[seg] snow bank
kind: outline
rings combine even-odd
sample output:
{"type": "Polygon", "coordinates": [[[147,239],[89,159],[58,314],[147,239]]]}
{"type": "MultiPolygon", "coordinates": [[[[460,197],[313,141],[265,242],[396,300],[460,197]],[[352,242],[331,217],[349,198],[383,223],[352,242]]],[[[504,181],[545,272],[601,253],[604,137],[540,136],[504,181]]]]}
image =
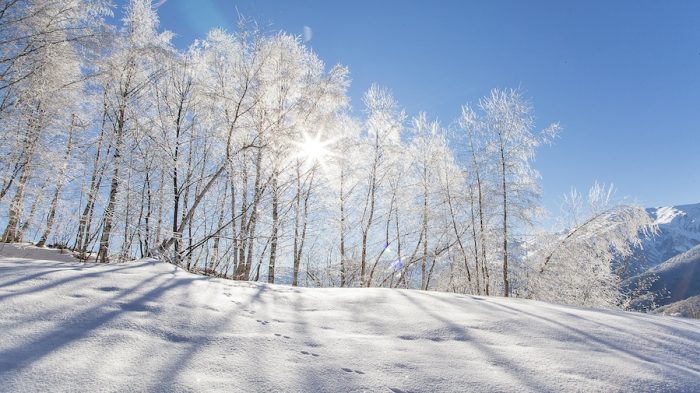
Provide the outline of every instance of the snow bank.
{"type": "Polygon", "coordinates": [[[69,251],[42,247],[44,248],[37,247],[29,243],[4,243],[0,242],[0,256],[30,260],[46,260],[68,262],[75,262],[77,261],[69,251]]]}
{"type": "Polygon", "coordinates": [[[384,289],[308,289],[221,280],[190,274],[168,264],[145,260],[127,264],[102,265],[60,261],[31,260],[13,255],[0,258],[0,391],[159,391],[362,392],[513,391],[560,392],[565,391],[700,392],[700,322],[676,318],[566,307],[533,301],[384,289]]]}

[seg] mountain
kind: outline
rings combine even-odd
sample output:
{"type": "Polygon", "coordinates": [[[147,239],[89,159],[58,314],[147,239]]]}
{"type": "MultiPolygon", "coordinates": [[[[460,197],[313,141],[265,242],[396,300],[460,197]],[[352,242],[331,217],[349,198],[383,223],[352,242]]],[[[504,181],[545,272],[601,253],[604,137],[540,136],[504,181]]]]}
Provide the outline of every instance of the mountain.
{"type": "Polygon", "coordinates": [[[673,257],[689,250],[700,243],[700,204],[695,204],[666,207],[649,208],[647,211],[658,229],[658,234],[644,241],[642,250],[635,257],[634,264],[641,268],[650,268],[664,262],[673,257]]]}
{"type": "Polygon", "coordinates": [[[551,392],[574,391],[628,392],[700,392],[700,321],[644,314],[569,307],[528,300],[409,290],[369,288],[303,288],[247,282],[237,282],[192,274],[166,263],[148,259],[119,264],[92,264],[34,259],[28,246],[20,253],[0,253],[0,388],[3,392],[66,391],[112,391],[195,392],[224,391],[259,392],[551,392]]]}
{"type": "MultiPolygon", "coordinates": [[[[664,306],[687,299],[700,293],[700,203],[674,206],[650,208],[646,210],[659,231],[652,236],[644,240],[642,246],[626,263],[626,268],[623,276],[622,289],[625,293],[642,292],[641,296],[631,302],[632,308],[646,311],[653,307],[664,306]],[[639,290],[640,286],[649,290],[639,290]]],[[[687,302],[686,307],[693,302],[687,302]]]]}
{"type": "MultiPolygon", "coordinates": [[[[649,269],[642,273],[624,281],[622,287],[628,289],[634,289],[639,283],[650,282],[648,290],[656,294],[654,301],[659,306],[663,306],[689,298],[700,294],[700,244],[689,250],[673,257],[662,263],[649,269]]],[[[644,309],[649,306],[649,299],[641,299],[633,304],[634,308],[644,309]]]]}

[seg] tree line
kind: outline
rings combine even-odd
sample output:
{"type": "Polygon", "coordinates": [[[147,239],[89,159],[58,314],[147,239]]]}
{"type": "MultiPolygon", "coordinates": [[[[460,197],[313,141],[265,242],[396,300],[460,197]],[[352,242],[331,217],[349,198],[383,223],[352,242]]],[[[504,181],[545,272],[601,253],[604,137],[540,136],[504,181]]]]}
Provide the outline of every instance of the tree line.
{"type": "Polygon", "coordinates": [[[1,0],[0,5],[0,221],[3,243],[24,241],[70,249],[80,258],[106,263],[155,256],[194,272],[235,279],[313,286],[412,288],[489,295],[517,296],[576,304],[620,307],[628,296],[617,289],[621,277],[615,263],[629,255],[652,226],[643,208],[615,203],[611,188],[595,185],[586,199],[574,191],[567,198],[559,231],[543,232],[534,225],[543,213],[539,203],[539,175],[532,165],[538,150],[559,135],[558,123],[537,130],[530,101],[518,90],[494,90],[473,105],[464,105],[457,119],[446,126],[422,113],[409,118],[388,89],[374,84],[364,95],[359,114],[351,109],[347,92],[350,85],[349,70],[341,65],[329,67],[295,35],[264,32],[244,20],[233,33],[217,28],[182,51],[171,44],[172,33],[160,29],[157,14],[149,0],[130,0],[121,23],[109,23],[114,11],[106,0],[1,0]]]}

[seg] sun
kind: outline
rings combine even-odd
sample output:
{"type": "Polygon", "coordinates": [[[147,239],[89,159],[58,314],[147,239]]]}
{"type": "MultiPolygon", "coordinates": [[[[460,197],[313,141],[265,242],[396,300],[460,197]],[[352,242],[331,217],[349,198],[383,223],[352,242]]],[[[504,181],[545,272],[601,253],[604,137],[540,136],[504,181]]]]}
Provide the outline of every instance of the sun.
{"type": "Polygon", "coordinates": [[[310,136],[305,133],[303,134],[304,139],[302,143],[298,143],[299,149],[299,156],[306,158],[314,162],[323,163],[326,157],[332,153],[326,147],[331,141],[322,141],[319,134],[313,137],[310,136]]]}

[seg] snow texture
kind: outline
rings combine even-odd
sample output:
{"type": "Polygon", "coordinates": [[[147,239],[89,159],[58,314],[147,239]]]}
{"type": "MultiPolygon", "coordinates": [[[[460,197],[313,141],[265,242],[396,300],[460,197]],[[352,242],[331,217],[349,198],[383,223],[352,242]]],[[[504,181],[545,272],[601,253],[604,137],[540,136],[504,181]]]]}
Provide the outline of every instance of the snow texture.
{"type": "Polygon", "coordinates": [[[0,252],[0,362],[0,391],[225,391],[296,392],[463,392],[467,391],[552,392],[572,391],[675,392],[700,392],[700,321],[668,317],[568,307],[526,300],[389,289],[310,289],[246,282],[236,282],[190,274],[172,265],[145,259],[131,263],[104,265],[66,261],[65,256],[55,252],[7,245],[0,252]]]}

